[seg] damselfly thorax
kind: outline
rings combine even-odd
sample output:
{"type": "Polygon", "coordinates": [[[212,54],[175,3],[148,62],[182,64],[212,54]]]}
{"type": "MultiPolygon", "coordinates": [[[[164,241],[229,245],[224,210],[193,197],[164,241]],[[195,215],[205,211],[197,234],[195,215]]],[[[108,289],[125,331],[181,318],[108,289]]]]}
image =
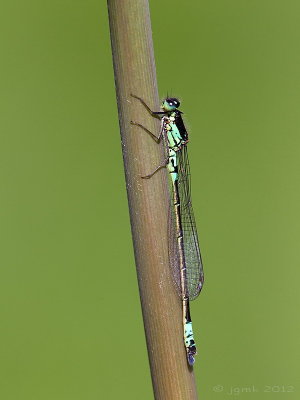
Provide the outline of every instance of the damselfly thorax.
{"type": "Polygon", "coordinates": [[[163,117],[162,120],[163,125],[163,129],[167,134],[168,144],[169,148],[170,148],[175,151],[179,151],[182,147],[184,145],[188,143],[188,135],[186,131],[184,129],[183,135],[181,131],[180,133],[180,128],[177,124],[176,120],[181,119],[181,115],[179,114],[175,111],[176,112],[173,112],[169,115],[163,117]]]}

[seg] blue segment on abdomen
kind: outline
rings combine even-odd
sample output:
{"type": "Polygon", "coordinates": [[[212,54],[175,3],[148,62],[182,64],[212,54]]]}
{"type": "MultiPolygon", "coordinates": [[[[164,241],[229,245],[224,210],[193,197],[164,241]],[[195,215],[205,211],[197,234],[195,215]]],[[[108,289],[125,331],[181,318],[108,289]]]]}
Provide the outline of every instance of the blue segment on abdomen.
{"type": "Polygon", "coordinates": [[[177,156],[176,151],[172,150],[174,149],[169,148],[169,160],[167,166],[169,173],[170,171],[171,177],[173,182],[177,180],[178,178],[178,169],[177,156]]]}

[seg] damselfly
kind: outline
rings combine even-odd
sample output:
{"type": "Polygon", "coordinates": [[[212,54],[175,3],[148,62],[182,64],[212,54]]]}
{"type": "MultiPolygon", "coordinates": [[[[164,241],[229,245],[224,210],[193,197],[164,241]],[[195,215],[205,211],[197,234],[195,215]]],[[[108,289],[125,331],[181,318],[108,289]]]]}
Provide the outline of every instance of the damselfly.
{"type": "Polygon", "coordinates": [[[193,334],[192,323],[190,313],[189,301],[195,299],[199,294],[202,288],[204,280],[203,268],[196,227],[191,201],[190,180],[190,169],[187,151],[188,135],[181,116],[182,112],[178,110],[180,103],[178,99],[174,98],[166,98],[163,102],[161,107],[162,111],[156,112],[152,111],[148,105],[139,96],[131,95],[141,102],[152,116],[161,118],[161,128],[158,137],[142,125],[131,120],[131,123],[142,128],[147,132],[159,143],[162,138],[166,153],[166,157],[163,164],[159,165],[153,172],[142,178],[151,178],[160,168],[167,167],[171,177],[172,197],[170,204],[168,235],[169,261],[176,288],[182,300],[183,310],[183,320],[184,342],[186,350],[188,363],[193,366],[195,359],[197,352],[193,334]]]}

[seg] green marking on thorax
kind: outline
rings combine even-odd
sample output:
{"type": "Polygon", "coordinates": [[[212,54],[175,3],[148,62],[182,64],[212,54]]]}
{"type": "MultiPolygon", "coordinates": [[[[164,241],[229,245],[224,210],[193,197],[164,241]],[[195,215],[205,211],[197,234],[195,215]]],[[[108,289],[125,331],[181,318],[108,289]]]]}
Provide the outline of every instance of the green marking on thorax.
{"type": "Polygon", "coordinates": [[[166,130],[169,149],[169,158],[168,169],[171,175],[172,180],[173,182],[177,180],[178,178],[178,174],[174,169],[178,164],[178,160],[176,152],[178,149],[178,144],[180,144],[182,140],[182,137],[177,126],[175,122],[175,118],[176,114],[177,113],[173,112],[168,115],[169,120],[170,121],[166,123],[166,130]]]}

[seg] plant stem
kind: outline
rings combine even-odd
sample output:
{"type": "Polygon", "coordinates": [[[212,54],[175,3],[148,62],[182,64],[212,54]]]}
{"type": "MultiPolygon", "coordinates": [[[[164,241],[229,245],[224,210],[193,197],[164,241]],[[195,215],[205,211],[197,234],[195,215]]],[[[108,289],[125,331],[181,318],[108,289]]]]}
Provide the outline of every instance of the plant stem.
{"type": "Polygon", "coordinates": [[[157,144],[139,127],[131,125],[130,121],[137,121],[158,135],[159,129],[159,121],[151,116],[137,99],[131,97],[131,93],[143,98],[153,110],[159,110],[159,103],[148,0],[108,0],[108,7],[116,90],[127,191],[134,250],[146,338],[155,398],[156,400],[197,399],[197,395],[193,371],[188,366],[183,342],[182,309],[181,301],[176,292],[170,274],[168,256],[168,230],[167,225],[169,200],[167,171],[163,168],[150,179],[141,179],[141,176],[146,175],[162,162],[165,157],[163,146],[157,144]]]}

